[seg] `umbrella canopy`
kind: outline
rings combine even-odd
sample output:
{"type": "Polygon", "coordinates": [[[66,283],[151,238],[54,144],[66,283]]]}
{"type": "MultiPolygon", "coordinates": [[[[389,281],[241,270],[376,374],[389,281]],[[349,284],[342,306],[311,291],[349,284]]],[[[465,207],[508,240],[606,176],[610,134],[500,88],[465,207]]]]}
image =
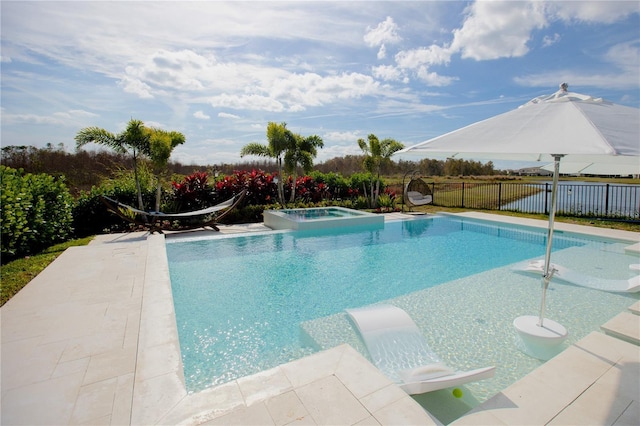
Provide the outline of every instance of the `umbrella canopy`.
{"type": "Polygon", "coordinates": [[[574,168],[589,166],[600,174],[618,174],[619,167],[623,165],[626,174],[640,174],[640,109],[618,105],[600,98],[569,92],[567,83],[563,83],[558,91],[551,95],[538,97],[516,109],[473,124],[404,149],[396,153],[423,157],[440,156],[459,158],[553,162],[554,175],[543,281],[543,291],[538,326],[543,327],[546,291],[554,271],[550,267],[550,256],[552,246],[558,177],[561,163],[567,162],[574,168]]]}
{"type": "MultiPolygon", "coordinates": [[[[560,165],[560,174],[587,175],[617,175],[621,176],[630,175],[638,175],[640,171],[639,161],[636,157],[616,156],[615,159],[618,160],[615,164],[596,162],[584,163],[568,162],[563,160],[560,165]],[[613,164],[616,168],[611,168],[613,164]]],[[[540,168],[544,170],[554,171],[554,163],[550,163],[540,168]]]]}
{"type": "MultiPolygon", "coordinates": [[[[620,156],[640,157],[640,109],[615,104],[605,100],[567,91],[562,89],[551,95],[536,98],[516,109],[470,125],[402,150],[396,154],[435,155],[453,157],[465,156],[481,159],[553,162],[555,153],[564,155],[564,161],[575,163],[594,163],[617,164],[620,156]]],[[[636,158],[635,162],[640,172],[640,159],[636,158]]]]}

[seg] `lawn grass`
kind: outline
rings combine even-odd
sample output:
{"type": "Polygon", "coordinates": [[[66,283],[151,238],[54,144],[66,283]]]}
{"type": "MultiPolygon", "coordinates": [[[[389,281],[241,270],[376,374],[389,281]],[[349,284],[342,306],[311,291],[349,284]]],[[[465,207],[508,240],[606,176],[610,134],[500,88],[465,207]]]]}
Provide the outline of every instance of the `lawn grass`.
{"type": "Polygon", "coordinates": [[[12,261],[4,265],[0,266],[0,278],[1,282],[0,291],[0,306],[2,306],[23,288],[27,284],[68,248],[74,246],[85,246],[95,237],[91,236],[85,238],[73,240],[58,244],[48,248],[41,253],[12,261]]]}

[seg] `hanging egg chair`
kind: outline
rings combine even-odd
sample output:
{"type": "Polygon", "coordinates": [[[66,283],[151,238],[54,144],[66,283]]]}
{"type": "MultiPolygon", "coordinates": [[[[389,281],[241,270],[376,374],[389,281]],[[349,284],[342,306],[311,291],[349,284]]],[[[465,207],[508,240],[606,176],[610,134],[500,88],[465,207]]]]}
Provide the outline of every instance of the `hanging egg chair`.
{"type": "Polygon", "coordinates": [[[433,199],[433,195],[430,186],[421,179],[412,176],[410,181],[407,184],[404,190],[404,203],[409,206],[409,211],[414,206],[420,206],[432,203],[433,199]]]}

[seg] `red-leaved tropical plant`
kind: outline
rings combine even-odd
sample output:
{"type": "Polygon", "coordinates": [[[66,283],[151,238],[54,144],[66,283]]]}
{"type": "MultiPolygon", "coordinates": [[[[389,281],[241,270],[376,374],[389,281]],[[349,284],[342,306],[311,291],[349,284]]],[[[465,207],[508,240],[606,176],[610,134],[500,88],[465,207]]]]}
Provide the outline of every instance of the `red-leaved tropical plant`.
{"type": "Polygon", "coordinates": [[[190,211],[208,207],[215,203],[216,199],[216,195],[212,186],[208,184],[208,174],[205,172],[196,172],[183,178],[182,182],[172,182],[173,192],[176,205],[179,211],[190,211]]]}
{"type": "Polygon", "coordinates": [[[321,182],[319,182],[309,176],[302,176],[297,179],[296,184],[296,199],[317,203],[325,199],[331,198],[331,194],[329,193],[327,185],[321,182]]]}
{"type": "Polygon", "coordinates": [[[223,179],[216,182],[216,191],[220,201],[227,199],[246,188],[247,192],[244,202],[249,205],[265,205],[272,204],[277,202],[277,187],[275,179],[276,175],[270,174],[266,174],[262,171],[253,169],[251,172],[243,171],[236,171],[231,175],[225,176],[223,179]]]}

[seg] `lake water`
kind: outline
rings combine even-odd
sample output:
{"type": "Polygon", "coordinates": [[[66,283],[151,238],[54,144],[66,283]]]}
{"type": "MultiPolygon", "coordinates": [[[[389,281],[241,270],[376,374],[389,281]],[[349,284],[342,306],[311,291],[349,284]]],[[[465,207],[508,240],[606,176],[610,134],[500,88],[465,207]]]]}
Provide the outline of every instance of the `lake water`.
{"type": "MultiPolygon", "coordinates": [[[[582,215],[605,216],[633,218],[640,218],[640,186],[636,185],[614,184],[603,184],[584,182],[558,183],[557,209],[558,213],[582,215]]],[[[501,206],[501,210],[512,211],[518,211],[526,213],[547,213],[551,205],[551,192],[540,191],[541,192],[514,202],[501,206]]],[[[532,184],[531,186],[545,189],[545,183],[550,191],[551,187],[551,182],[532,184]]]]}

